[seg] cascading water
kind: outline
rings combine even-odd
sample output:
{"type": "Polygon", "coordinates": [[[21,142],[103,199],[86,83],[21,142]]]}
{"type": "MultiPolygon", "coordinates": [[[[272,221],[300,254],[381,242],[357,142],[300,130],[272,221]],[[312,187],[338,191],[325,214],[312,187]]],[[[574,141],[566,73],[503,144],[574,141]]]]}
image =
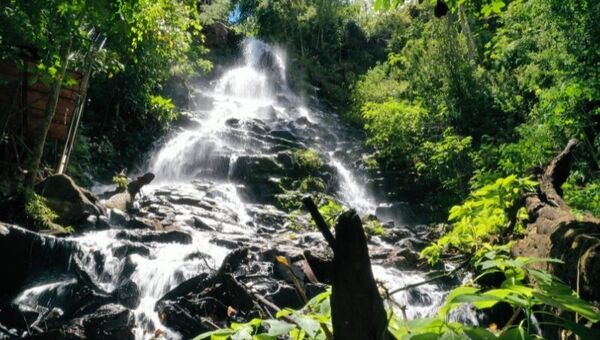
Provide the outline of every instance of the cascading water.
{"type": "MultiPolygon", "coordinates": [[[[111,218],[111,229],[95,230],[69,238],[78,245],[79,250],[74,256],[95,284],[107,293],[118,291],[129,282],[133,282],[139,291],[140,302],[134,308],[137,338],[151,338],[155,329],[165,330],[167,338],[179,338],[178,333],[167,330],[155,310],[155,304],[165,294],[182,282],[218,266],[229,251],[227,243],[258,239],[264,230],[273,230],[273,224],[281,224],[288,216],[263,200],[271,185],[278,186],[277,175],[257,178],[256,170],[258,166],[281,171],[279,163],[286,162],[285,153],[297,148],[311,148],[317,151],[333,171],[336,179],[332,193],[347,206],[354,208],[362,215],[376,213],[377,201],[349,163],[361,156],[361,136],[340,123],[337,116],[307,106],[289,90],[286,82],[285,55],[280,51],[254,38],[244,41],[242,62],[228,70],[209,88],[198,88],[195,95],[196,109],[191,112],[192,122],[174,133],[150,158],[148,169],[156,175],[155,183],[144,191],[148,218],[159,217],[177,239],[167,242],[146,231],[123,229],[117,218],[111,218]]],[[[74,283],[72,277],[58,277],[38,284],[22,292],[13,302],[23,305],[52,308],[57,304],[51,300],[74,283]]],[[[395,295],[397,303],[407,306],[411,317],[431,314],[441,302],[445,293],[432,284],[395,295]]],[[[421,280],[422,274],[376,265],[373,272],[392,289],[421,280]]],[[[381,247],[393,247],[381,240],[381,247]]]]}

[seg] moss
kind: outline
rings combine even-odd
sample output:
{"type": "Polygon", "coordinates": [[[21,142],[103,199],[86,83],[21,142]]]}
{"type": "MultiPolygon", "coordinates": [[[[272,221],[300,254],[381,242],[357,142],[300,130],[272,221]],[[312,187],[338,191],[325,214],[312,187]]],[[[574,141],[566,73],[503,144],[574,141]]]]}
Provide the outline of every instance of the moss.
{"type": "Polygon", "coordinates": [[[49,231],[53,233],[69,233],[73,231],[73,227],[64,227],[54,222],[58,217],[57,213],[48,207],[46,199],[43,196],[39,195],[30,189],[20,189],[24,204],[24,211],[28,221],[32,229],[49,231]]]}
{"type": "Polygon", "coordinates": [[[324,165],[324,162],[316,151],[311,149],[296,149],[292,154],[292,158],[296,167],[303,173],[307,175],[315,174],[319,172],[324,165]]]}
{"type": "Polygon", "coordinates": [[[378,236],[386,234],[386,230],[382,224],[375,218],[369,218],[363,222],[364,229],[366,234],[372,236],[378,236]]]}

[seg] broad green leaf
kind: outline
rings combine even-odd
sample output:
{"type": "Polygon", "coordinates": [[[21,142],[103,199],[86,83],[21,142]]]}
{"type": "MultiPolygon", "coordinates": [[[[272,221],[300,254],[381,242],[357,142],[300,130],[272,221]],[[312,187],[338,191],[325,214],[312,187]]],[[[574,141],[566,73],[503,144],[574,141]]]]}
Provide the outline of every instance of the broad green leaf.
{"type": "Polygon", "coordinates": [[[295,329],[295,325],[283,321],[277,320],[266,320],[262,322],[268,326],[268,332],[267,334],[271,336],[282,336],[288,334],[294,327],[295,329]]]}
{"type": "Polygon", "coordinates": [[[495,335],[486,329],[485,329],[481,327],[464,327],[464,332],[468,335],[471,340],[493,340],[497,339],[496,335],[495,335]]]}
{"type": "Polygon", "coordinates": [[[509,329],[502,333],[498,339],[501,340],[532,340],[532,337],[527,333],[525,329],[519,326],[517,327],[513,327],[509,329]]]}

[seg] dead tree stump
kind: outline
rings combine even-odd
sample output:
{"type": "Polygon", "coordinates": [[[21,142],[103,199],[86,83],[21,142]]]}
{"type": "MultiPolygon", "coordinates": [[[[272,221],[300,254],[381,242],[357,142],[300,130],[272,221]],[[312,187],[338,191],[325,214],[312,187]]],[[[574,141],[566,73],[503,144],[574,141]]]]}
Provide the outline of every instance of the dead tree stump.
{"type": "Polygon", "coordinates": [[[336,235],[334,252],[331,301],[333,333],[336,340],[355,339],[392,339],[387,330],[387,319],[385,309],[372,273],[366,238],[360,219],[354,210],[350,210],[341,215],[335,228],[336,235]]]}
{"type": "Polygon", "coordinates": [[[539,193],[526,197],[525,205],[531,221],[527,226],[526,236],[514,244],[512,251],[514,255],[542,258],[557,258],[563,260],[564,264],[537,263],[533,266],[552,272],[567,283],[585,299],[600,301],[600,290],[596,288],[600,280],[600,220],[588,215],[576,217],[562,197],[561,186],[569,176],[572,154],[577,144],[577,140],[571,140],[562,152],[551,161],[539,179],[540,183],[539,193]]]}

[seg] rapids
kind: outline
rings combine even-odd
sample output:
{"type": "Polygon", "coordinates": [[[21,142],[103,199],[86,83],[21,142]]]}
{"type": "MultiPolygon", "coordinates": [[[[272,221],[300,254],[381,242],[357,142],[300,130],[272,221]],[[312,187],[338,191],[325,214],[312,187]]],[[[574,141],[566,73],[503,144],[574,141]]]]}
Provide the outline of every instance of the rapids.
{"type": "MultiPolygon", "coordinates": [[[[287,163],[286,152],[298,148],[316,150],[330,169],[331,177],[327,190],[346,206],[356,209],[360,215],[378,215],[394,206],[381,199],[370,186],[362,164],[364,137],[360,132],[344,125],[336,114],[321,109],[316,105],[308,105],[288,88],[285,52],[258,40],[248,39],[243,42],[241,60],[210,84],[197,87],[193,96],[193,109],[186,114],[186,122],[168,136],[149,158],[147,170],[156,174],[156,182],[143,190],[143,197],[139,203],[145,209],[147,218],[161,218],[163,224],[169,224],[184,235],[172,242],[156,241],[142,231],[125,229],[115,214],[111,216],[109,229],[89,231],[67,238],[77,244],[79,251],[72,254],[96,286],[109,294],[132,281],[139,290],[139,304],[134,307],[136,339],[152,338],[154,329],[164,330],[167,338],[181,338],[180,334],[165,327],[154,306],[161,297],[184,281],[218,267],[235,244],[253,244],[266,248],[282,244],[301,249],[304,237],[321,238],[317,232],[291,238],[285,226],[289,215],[277,209],[270,200],[285,170],[281,165],[287,163]]],[[[32,308],[62,308],[64,294],[75,282],[70,276],[53,275],[41,277],[19,294],[12,302],[32,308]]],[[[396,302],[407,307],[409,317],[429,315],[437,310],[449,288],[429,284],[394,295],[396,302]]],[[[392,289],[423,280],[423,272],[399,269],[389,265],[374,264],[374,275],[392,289]]],[[[393,242],[373,237],[371,246],[389,250],[395,246],[393,242]]],[[[419,238],[416,230],[405,229],[409,240],[419,238]]],[[[401,229],[401,219],[396,217],[396,226],[401,229]]]]}

